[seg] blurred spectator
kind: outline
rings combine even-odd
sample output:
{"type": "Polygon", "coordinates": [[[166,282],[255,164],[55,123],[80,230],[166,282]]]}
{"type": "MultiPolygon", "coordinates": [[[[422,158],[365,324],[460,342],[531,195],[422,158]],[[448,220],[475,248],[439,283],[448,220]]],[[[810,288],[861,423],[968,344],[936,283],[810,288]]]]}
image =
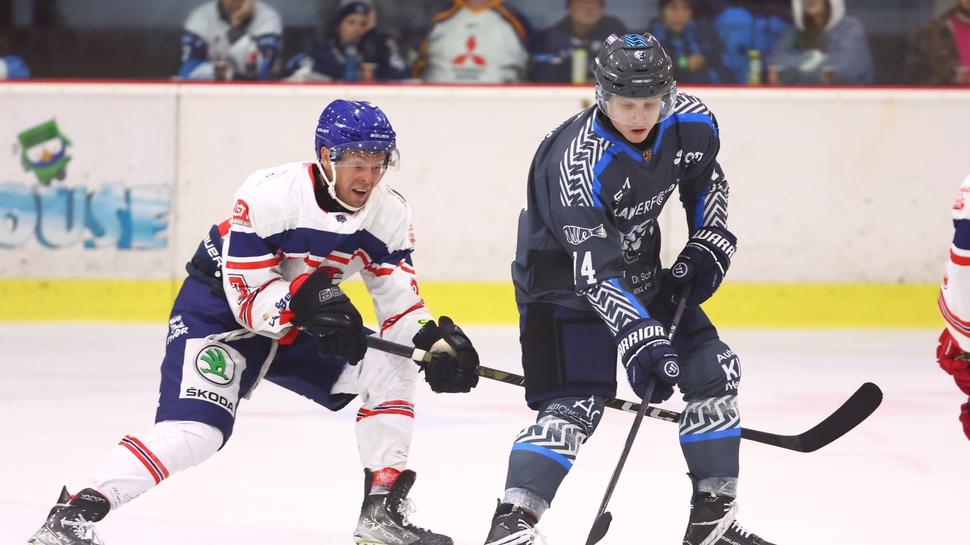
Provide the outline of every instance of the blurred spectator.
{"type": "Polygon", "coordinates": [[[791,26],[785,19],[791,15],[791,8],[789,0],[749,0],[733,2],[714,14],[714,26],[723,46],[722,63],[731,74],[731,80],[735,82],[757,83],[761,80],[762,60],[767,58],[780,38],[791,26]],[[779,13],[779,4],[784,5],[784,13],[779,13]]]}
{"type": "Polygon", "coordinates": [[[0,27],[0,80],[11,79],[22,79],[29,78],[31,75],[29,68],[23,59],[16,55],[10,54],[9,41],[4,32],[2,27],[0,27]]]}
{"type": "Polygon", "coordinates": [[[521,81],[527,64],[528,27],[524,19],[512,11],[499,0],[454,0],[452,7],[432,17],[432,26],[413,70],[414,76],[430,82],[467,83],[500,83],[521,81]]]}
{"type": "Polygon", "coordinates": [[[281,47],[282,22],[279,14],[267,4],[253,0],[213,0],[194,9],[186,20],[182,41],[182,65],[177,76],[188,79],[219,80],[245,79],[252,80],[265,80],[271,76],[281,47]]]}
{"type": "Polygon", "coordinates": [[[377,29],[377,12],[370,0],[343,0],[339,9],[329,24],[325,37],[314,45],[310,54],[300,53],[289,60],[286,69],[291,81],[332,80],[353,82],[360,81],[382,81],[406,79],[409,75],[395,43],[377,29]]]}
{"type": "Polygon", "coordinates": [[[591,65],[605,38],[612,34],[626,34],[626,29],[618,19],[603,14],[605,0],[566,0],[567,15],[554,26],[545,30],[538,34],[533,44],[532,67],[532,80],[539,82],[564,82],[581,83],[592,80],[591,65]]]}
{"type": "Polygon", "coordinates": [[[904,64],[904,81],[909,84],[932,85],[970,85],[970,0],[958,0],[956,6],[918,31],[914,36],[904,64]]]}
{"type": "Polygon", "coordinates": [[[0,80],[9,79],[25,79],[31,76],[29,68],[21,57],[14,55],[0,56],[0,80]]]}
{"type": "Polygon", "coordinates": [[[731,74],[721,64],[722,47],[713,29],[694,20],[692,0],[660,0],[661,16],[648,27],[648,31],[657,38],[672,60],[674,77],[678,83],[718,83],[731,81],[731,74]]]}
{"type": "MultiPolygon", "coordinates": [[[[431,21],[432,15],[451,5],[451,0],[370,0],[378,15],[376,28],[394,43],[406,65],[410,66],[417,59],[420,46],[426,37],[431,21]]],[[[320,7],[322,27],[326,30],[345,0],[317,0],[320,7]]]]}
{"type": "Polygon", "coordinates": [[[768,78],[770,83],[799,84],[870,84],[874,77],[874,69],[871,55],[862,24],[858,19],[845,14],[844,0],[792,0],[793,15],[796,28],[790,30],[781,38],[768,62],[768,78]]]}

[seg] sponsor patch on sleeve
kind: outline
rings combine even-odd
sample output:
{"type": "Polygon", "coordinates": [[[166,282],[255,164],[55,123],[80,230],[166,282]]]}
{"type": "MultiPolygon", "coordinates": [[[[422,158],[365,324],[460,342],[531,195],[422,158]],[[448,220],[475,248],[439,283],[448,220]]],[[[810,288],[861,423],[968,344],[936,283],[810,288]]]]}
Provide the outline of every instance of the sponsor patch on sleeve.
{"type": "Polygon", "coordinates": [[[231,221],[234,225],[238,225],[246,227],[253,227],[250,218],[249,205],[242,199],[237,199],[234,207],[231,221]]]}

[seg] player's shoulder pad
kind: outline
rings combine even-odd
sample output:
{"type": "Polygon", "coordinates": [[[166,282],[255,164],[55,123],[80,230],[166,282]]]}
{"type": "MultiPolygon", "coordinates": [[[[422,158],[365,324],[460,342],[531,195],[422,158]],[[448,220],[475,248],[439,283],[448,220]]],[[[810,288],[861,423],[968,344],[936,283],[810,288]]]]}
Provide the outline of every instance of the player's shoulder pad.
{"type": "Polygon", "coordinates": [[[717,123],[713,114],[703,101],[699,98],[691,94],[683,92],[678,92],[677,98],[672,116],[681,122],[691,120],[705,122],[704,118],[707,118],[714,128],[717,129],[717,123]]]}
{"type": "Polygon", "coordinates": [[[261,36],[269,34],[282,34],[282,19],[278,12],[271,6],[263,2],[257,2],[254,10],[253,17],[248,33],[253,36],[261,36]]]}
{"type": "Polygon", "coordinates": [[[404,197],[398,192],[387,185],[381,184],[374,191],[371,197],[371,201],[365,209],[368,216],[365,224],[367,231],[385,243],[391,251],[412,246],[408,242],[411,238],[409,234],[412,220],[412,210],[404,197]]]}
{"type": "Polygon", "coordinates": [[[961,220],[970,219],[970,176],[967,176],[963,182],[960,188],[952,207],[952,216],[954,220],[961,220]]]}
{"type": "Polygon", "coordinates": [[[211,29],[215,27],[219,19],[217,0],[212,2],[207,2],[197,7],[191,11],[185,22],[184,29],[200,36],[206,36],[210,34],[211,29]]]}
{"type": "Polygon", "coordinates": [[[306,190],[298,185],[302,182],[312,189],[312,181],[308,179],[307,171],[309,163],[290,163],[275,167],[258,170],[248,176],[236,194],[232,221],[233,225],[252,228],[264,236],[284,230],[299,219],[302,209],[302,196],[306,190]]]}

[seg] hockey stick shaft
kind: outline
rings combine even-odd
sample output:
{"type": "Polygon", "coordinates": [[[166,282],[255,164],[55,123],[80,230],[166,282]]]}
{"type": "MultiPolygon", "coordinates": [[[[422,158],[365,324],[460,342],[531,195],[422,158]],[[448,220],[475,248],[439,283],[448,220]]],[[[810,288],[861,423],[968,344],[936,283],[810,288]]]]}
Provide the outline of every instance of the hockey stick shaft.
{"type": "MultiPolygon", "coordinates": [[[[621,455],[612,475],[593,524],[587,537],[586,545],[594,545],[605,537],[612,519],[612,515],[606,511],[609,502],[617,484],[621,473],[632,447],[646,412],[658,379],[654,378],[647,386],[642,398],[643,402],[638,409],[622,451],[621,455]]],[[[691,288],[689,284],[683,291],[670,326],[668,339],[672,342],[676,334],[691,288]]]]}
{"type": "MultiPolygon", "coordinates": [[[[802,434],[794,435],[782,435],[741,427],[741,438],[772,446],[800,452],[812,452],[829,444],[839,438],[862,422],[878,408],[882,399],[882,392],[875,384],[866,382],[855,393],[827,418],[802,434]]],[[[375,336],[367,336],[367,347],[423,363],[430,361],[430,355],[423,350],[388,341],[375,336]]],[[[525,381],[523,376],[492,368],[481,366],[475,371],[481,377],[518,386],[524,387],[525,381]]],[[[679,422],[681,413],[651,406],[646,409],[645,416],[670,422],[679,422]]],[[[609,398],[605,401],[607,407],[627,412],[637,413],[641,407],[640,403],[613,398],[609,398]]]]}

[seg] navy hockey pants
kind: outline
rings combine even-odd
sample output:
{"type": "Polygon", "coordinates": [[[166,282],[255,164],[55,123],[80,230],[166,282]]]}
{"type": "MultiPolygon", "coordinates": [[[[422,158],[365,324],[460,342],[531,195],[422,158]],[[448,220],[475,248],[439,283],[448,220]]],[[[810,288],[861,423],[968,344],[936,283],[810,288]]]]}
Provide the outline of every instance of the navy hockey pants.
{"type": "Polygon", "coordinates": [[[326,358],[318,355],[313,337],[300,334],[292,344],[279,346],[272,339],[245,331],[235,320],[228,304],[222,296],[213,292],[205,282],[189,276],[183,284],[171,312],[165,354],[161,368],[160,396],[155,421],[184,420],[203,422],[222,430],[224,442],[230,437],[240,401],[249,395],[260,379],[264,378],[335,411],[341,409],[355,397],[349,394],[332,395],[331,390],[347,362],[339,358],[326,358]]]}

